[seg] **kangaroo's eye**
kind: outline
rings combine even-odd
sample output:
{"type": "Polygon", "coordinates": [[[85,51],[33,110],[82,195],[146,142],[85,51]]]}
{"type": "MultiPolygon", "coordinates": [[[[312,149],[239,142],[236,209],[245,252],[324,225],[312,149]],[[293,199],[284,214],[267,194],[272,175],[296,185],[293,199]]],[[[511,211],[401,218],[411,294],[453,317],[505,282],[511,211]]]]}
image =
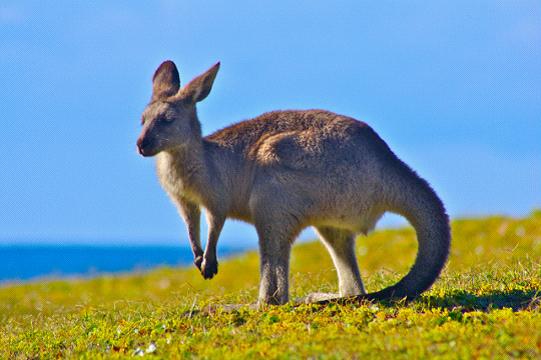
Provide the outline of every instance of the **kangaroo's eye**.
{"type": "Polygon", "coordinates": [[[171,123],[174,119],[173,117],[169,117],[163,116],[159,118],[159,122],[171,123]]]}

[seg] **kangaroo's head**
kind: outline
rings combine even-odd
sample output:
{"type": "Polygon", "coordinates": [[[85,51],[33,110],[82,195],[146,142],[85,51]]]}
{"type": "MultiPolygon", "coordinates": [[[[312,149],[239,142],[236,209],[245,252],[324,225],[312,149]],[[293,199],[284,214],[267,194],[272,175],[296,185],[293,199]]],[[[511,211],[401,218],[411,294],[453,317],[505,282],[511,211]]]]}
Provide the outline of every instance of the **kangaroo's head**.
{"type": "Polygon", "coordinates": [[[172,61],[165,61],[158,68],[153,77],[153,87],[151,100],[144,111],[142,117],[142,132],[137,141],[137,147],[140,154],[144,156],[153,156],[162,151],[170,150],[184,146],[188,146],[195,141],[201,141],[201,127],[197,117],[196,103],[206,98],[210,91],[220,65],[219,61],[204,73],[194,79],[181,89],[178,70],[172,61]]]}

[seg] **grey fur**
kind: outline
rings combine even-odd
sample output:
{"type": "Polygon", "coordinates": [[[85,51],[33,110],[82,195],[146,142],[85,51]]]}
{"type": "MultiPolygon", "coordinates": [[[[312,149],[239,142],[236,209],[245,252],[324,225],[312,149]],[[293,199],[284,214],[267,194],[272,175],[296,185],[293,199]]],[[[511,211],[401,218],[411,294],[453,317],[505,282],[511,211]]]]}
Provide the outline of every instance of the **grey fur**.
{"type": "Polygon", "coordinates": [[[143,113],[143,131],[137,143],[140,153],[145,156],[156,156],[157,170],[160,182],[177,207],[187,226],[195,264],[207,280],[217,274],[216,244],[226,218],[239,219],[255,225],[259,237],[261,273],[259,303],[282,304],[288,301],[289,256],[292,244],[303,227],[314,226],[328,249],[338,272],[340,296],[364,299],[412,298],[429,288],[437,278],[446,261],[450,244],[450,232],[448,218],[442,203],[428,183],[395,156],[386,144],[367,124],[348,117],[321,110],[270,112],[225,128],[206,137],[202,136],[195,105],[208,95],[219,68],[219,63],[181,89],[176,67],[170,60],[159,67],[154,76],[152,100],[143,113]],[[386,210],[403,215],[416,229],[419,245],[418,255],[409,273],[395,285],[375,293],[365,294],[354,252],[354,235],[370,231],[386,210]],[[203,252],[199,236],[200,207],[205,208],[209,227],[208,242],[203,252]]]}

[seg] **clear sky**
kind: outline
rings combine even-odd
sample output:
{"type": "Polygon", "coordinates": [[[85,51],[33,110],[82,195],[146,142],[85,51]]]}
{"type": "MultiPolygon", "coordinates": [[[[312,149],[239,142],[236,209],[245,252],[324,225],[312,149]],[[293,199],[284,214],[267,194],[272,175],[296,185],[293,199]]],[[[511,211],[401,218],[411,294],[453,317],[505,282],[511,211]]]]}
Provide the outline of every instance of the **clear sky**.
{"type": "MultiPolygon", "coordinates": [[[[523,215],[541,204],[541,1],[529,1],[237,1],[6,1],[0,3],[0,242],[40,241],[157,243],[187,238],[183,225],[156,179],[153,160],[140,158],[135,151],[141,113],[150,97],[152,73],[162,60],[171,59],[177,63],[183,84],[218,60],[223,63],[211,94],[198,108],[204,134],[269,110],[323,108],[367,121],[403,160],[431,182],[446,204],[452,217],[493,214],[523,215]]],[[[255,242],[255,234],[246,225],[228,224],[223,237],[228,241],[255,242]]]]}

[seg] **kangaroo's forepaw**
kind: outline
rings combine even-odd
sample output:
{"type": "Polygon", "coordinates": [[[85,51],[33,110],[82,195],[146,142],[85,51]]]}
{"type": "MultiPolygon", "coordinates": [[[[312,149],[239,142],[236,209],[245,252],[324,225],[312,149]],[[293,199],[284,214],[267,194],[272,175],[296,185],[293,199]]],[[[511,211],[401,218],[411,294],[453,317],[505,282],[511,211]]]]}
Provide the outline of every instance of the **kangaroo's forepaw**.
{"type": "Polygon", "coordinates": [[[201,270],[201,273],[205,279],[212,279],[214,275],[218,274],[218,263],[216,259],[210,260],[203,259],[200,270],[201,270]]]}
{"type": "Polygon", "coordinates": [[[194,265],[201,271],[202,268],[203,256],[196,256],[194,259],[194,265]]]}

